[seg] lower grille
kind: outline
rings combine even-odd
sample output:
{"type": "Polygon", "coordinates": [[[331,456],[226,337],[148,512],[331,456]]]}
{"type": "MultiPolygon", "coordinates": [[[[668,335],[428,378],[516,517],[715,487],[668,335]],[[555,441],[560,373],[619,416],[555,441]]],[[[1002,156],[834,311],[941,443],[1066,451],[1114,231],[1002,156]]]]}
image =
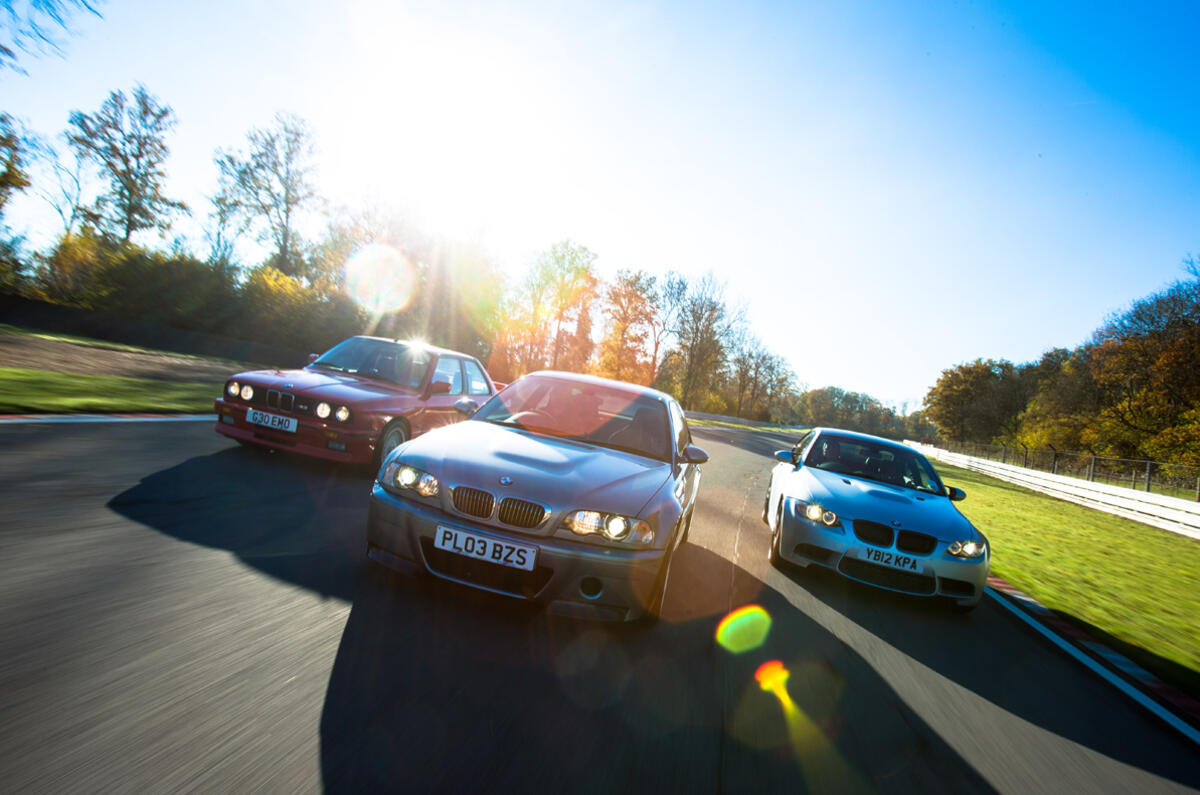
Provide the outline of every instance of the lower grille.
{"type": "Polygon", "coordinates": [[[435,573],[477,586],[528,599],[536,596],[545,586],[553,574],[551,568],[537,565],[532,571],[525,571],[438,549],[433,544],[431,539],[421,538],[420,542],[426,562],[435,573]]]}
{"type": "Polygon", "coordinates": [[[882,547],[891,547],[893,540],[893,529],[886,525],[866,520],[853,520],[854,534],[861,540],[869,544],[882,547]]]}
{"type": "Polygon", "coordinates": [[[975,595],[975,588],[973,584],[969,582],[950,578],[941,578],[939,582],[941,592],[947,595],[969,597],[975,595]]]}
{"type": "Polygon", "coordinates": [[[485,491],[469,487],[460,487],[453,488],[452,497],[454,507],[462,513],[482,518],[490,518],[494,505],[494,499],[493,495],[485,491]]]}
{"type": "Polygon", "coordinates": [[[828,563],[831,558],[835,553],[834,551],[811,544],[805,543],[800,543],[795,548],[795,552],[805,557],[824,563],[828,563]]]}
{"type": "Polygon", "coordinates": [[[934,577],[925,575],[899,571],[867,562],[851,558],[843,558],[838,567],[839,571],[847,576],[872,584],[899,591],[915,594],[930,595],[935,592],[936,584],[934,577]]]}
{"type": "Polygon", "coordinates": [[[508,525],[525,528],[534,528],[541,524],[546,515],[546,509],[542,505],[524,500],[510,497],[501,501],[498,516],[499,520],[508,525]]]}
{"type": "Polygon", "coordinates": [[[922,533],[906,530],[902,530],[897,533],[896,545],[899,550],[913,554],[924,555],[931,553],[936,547],[937,541],[935,537],[922,533]]]}
{"type": "Polygon", "coordinates": [[[296,446],[296,441],[294,438],[278,436],[260,432],[254,432],[254,438],[290,447],[296,446]]]}

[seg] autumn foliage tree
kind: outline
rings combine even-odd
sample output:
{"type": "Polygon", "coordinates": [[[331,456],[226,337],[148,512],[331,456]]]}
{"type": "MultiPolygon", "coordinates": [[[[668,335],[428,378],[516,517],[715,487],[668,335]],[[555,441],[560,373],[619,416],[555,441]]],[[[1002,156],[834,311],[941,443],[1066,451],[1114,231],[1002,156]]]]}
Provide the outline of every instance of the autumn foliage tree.
{"type": "Polygon", "coordinates": [[[658,312],[655,302],[657,290],[656,277],[643,270],[620,270],[613,281],[606,285],[603,292],[607,322],[605,335],[600,342],[596,373],[602,376],[634,383],[649,384],[653,377],[657,352],[652,346],[653,323],[658,312]]]}
{"type": "Polygon", "coordinates": [[[307,123],[295,115],[279,113],[270,127],[252,129],[247,135],[246,151],[218,150],[215,159],[221,178],[221,188],[217,199],[231,216],[239,216],[261,241],[272,246],[274,251],[268,263],[288,276],[303,278],[309,274],[298,226],[303,213],[319,201],[314,179],[315,145],[307,123]]]}
{"type": "Polygon", "coordinates": [[[182,202],[169,198],[163,192],[166,177],[165,164],[170,151],[165,137],[176,125],[175,113],[138,83],[129,98],[121,91],[113,91],[96,112],[73,111],[70,115],[69,143],[81,157],[90,162],[100,171],[108,186],[87,213],[91,221],[106,234],[128,243],[138,231],[153,229],[166,231],[173,215],[187,209],[182,202]]]}

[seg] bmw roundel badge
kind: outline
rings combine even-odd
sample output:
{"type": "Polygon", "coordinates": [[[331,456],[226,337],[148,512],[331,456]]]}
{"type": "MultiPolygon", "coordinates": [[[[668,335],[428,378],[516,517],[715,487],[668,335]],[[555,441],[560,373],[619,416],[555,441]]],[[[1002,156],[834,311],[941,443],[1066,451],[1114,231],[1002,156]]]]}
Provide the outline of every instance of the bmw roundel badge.
{"type": "Polygon", "coordinates": [[[500,485],[505,486],[509,486],[512,482],[512,478],[508,476],[500,476],[499,481],[500,485]]]}

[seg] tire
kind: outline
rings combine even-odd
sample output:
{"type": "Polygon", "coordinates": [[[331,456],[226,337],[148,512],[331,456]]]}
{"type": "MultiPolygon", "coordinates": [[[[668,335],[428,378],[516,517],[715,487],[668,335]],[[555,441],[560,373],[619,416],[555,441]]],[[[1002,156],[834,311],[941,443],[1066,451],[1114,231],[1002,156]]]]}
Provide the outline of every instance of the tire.
{"type": "Polygon", "coordinates": [[[783,501],[781,500],[776,519],[776,526],[771,532],[771,536],[768,559],[772,566],[782,571],[787,570],[787,563],[782,557],[780,553],[780,543],[782,532],[782,521],[783,501]]]}
{"type": "Polygon", "coordinates": [[[973,603],[967,604],[963,604],[956,602],[951,602],[952,610],[955,613],[964,615],[973,612],[979,605],[982,600],[980,600],[973,603]]]}
{"type": "Polygon", "coordinates": [[[378,467],[389,452],[409,439],[409,429],[407,423],[403,420],[393,420],[381,431],[375,446],[375,466],[378,467]]]}
{"type": "Polygon", "coordinates": [[[769,515],[770,493],[769,489],[764,498],[764,502],[761,517],[763,523],[769,525],[769,515]]]}
{"type": "Polygon", "coordinates": [[[682,546],[688,542],[692,517],[694,508],[689,511],[685,519],[680,539],[677,545],[677,548],[682,546]]]}
{"type": "MultiPolygon", "coordinates": [[[[669,579],[670,568],[673,561],[674,547],[669,547],[659,577],[656,582],[649,602],[643,614],[634,620],[635,625],[643,627],[651,627],[658,623],[669,579]]],[[[679,542],[680,546],[686,541],[686,533],[690,526],[690,514],[687,520],[689,525],[681,530],[683,536],[679,542]]]]}

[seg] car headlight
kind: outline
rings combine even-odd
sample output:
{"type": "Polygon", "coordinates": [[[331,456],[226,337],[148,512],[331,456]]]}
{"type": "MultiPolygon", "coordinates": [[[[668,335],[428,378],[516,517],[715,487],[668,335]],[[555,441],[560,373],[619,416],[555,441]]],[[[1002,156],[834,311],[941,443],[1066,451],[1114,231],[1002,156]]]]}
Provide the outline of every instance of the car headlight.
{"type": "Polygon", "coordinates": [[[249,401],[253,398],[254,390],[252,386],[247,384],[241,386],[240,395],[243,400],[249,401]]]}
{"type": "Polygon", "coordinates": [[[340,406],[335,413],[335,416],[338,421],[345,423],[350,419],[350,411],[348,407],[344,406],[340,406]]]}
{"type": "Polygon", "coordinates": [[[947,551],[953,556],[972,559],[980,557],[985,554],[987,547],[985,542],[974,540],[966,541],[954,541],[948,546],[947,551]]]}
{"type": "Polygon", "coordinates": [[[318,417],[322,419],[326,419],[330,416],[332,409],[329,403],[321,402],[316,407],[315,412],[318,417]]]}
{"type": "Polygon", "coordinates": [[[611,541],[622,541],[631,543],[650,544],[654,539],[654,533],[649,523],[643,520],[615,514],[610,514],[589,510],[577,510],[565,516],[562,525],[577,535],[598,535],[611,541]]]}
{"type": "Polygon", "coordinates": [[[415,467],[396,461],[390,461],[385,467],[380,479],[381,484],[403,490],[412,490],[425,497],[436,497],[440,492],[440,483],[436,477],[415,467]]]}
{"type": "Polygon", "coordinates": [[[810,521],[830,527],[840,526],[840,521],[838,515],[834,512],[826,509],[815,503],[805,503],[801,502],[803,516],[810,521]]]}
{"type": "Polygon", "coordinates": [[[235,381],[230,381],[226,388],[227,394],[231,397],[237,397],[240,391],[240,385],[235,381]]]}

